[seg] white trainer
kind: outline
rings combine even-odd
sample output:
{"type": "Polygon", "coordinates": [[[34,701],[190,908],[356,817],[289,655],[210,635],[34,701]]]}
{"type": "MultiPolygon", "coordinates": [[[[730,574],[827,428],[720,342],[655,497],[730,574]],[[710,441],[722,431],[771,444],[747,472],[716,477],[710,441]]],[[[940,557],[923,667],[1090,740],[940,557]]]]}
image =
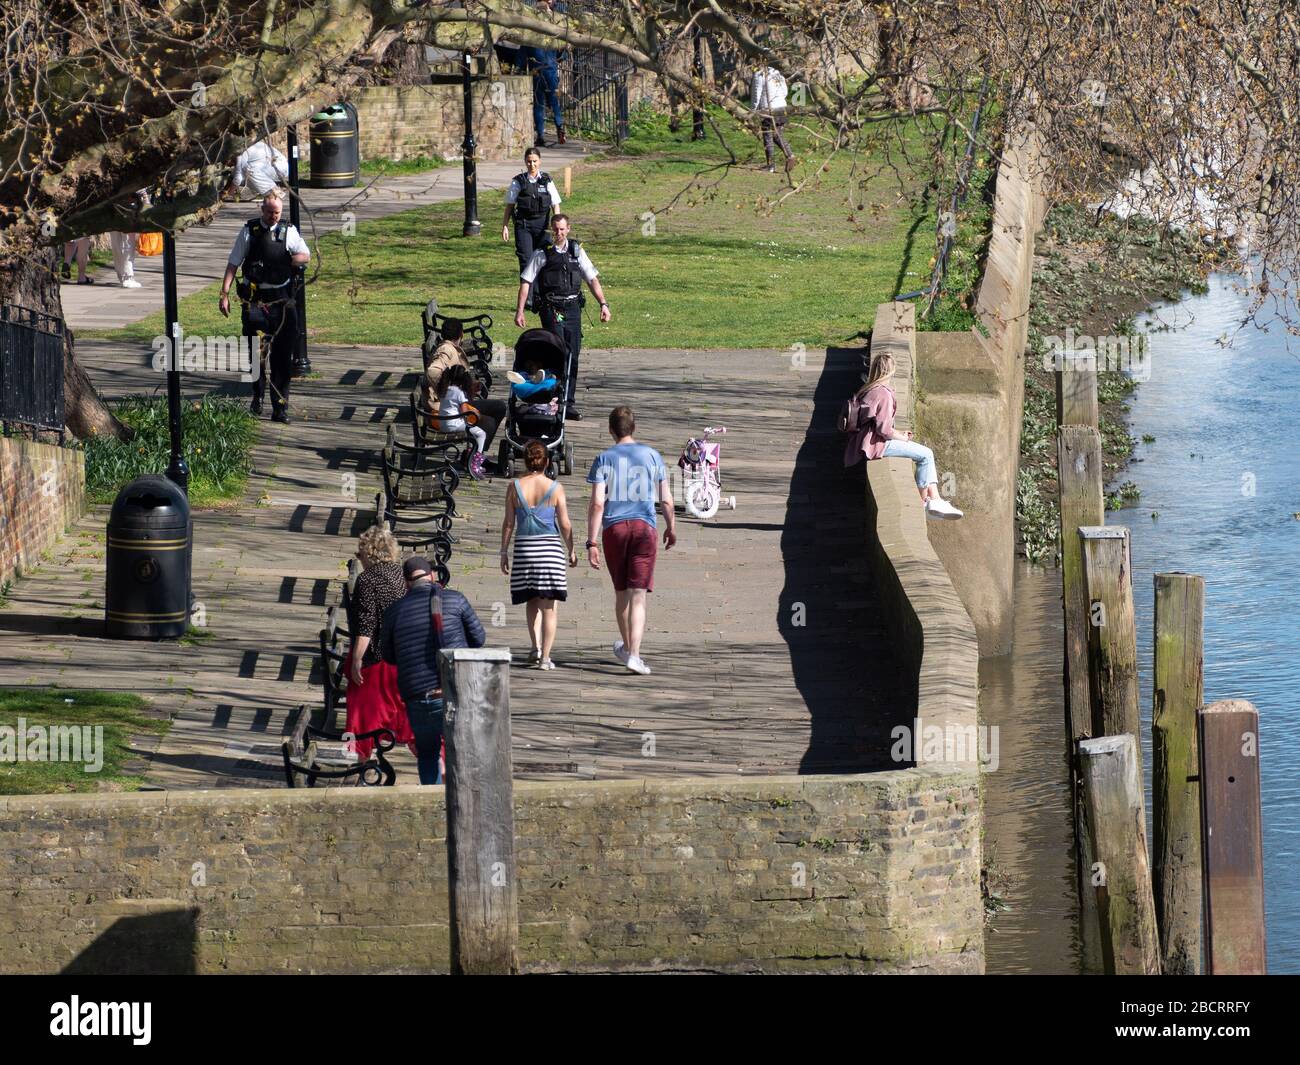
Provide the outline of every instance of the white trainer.
{"type": "Polygon", "coordinates": [[[621,638],[613,643],[613,652],[617,660],[621,663],[626,665],[630,657],[621,638]]]}
{"type": "Polygon", "coordinates": [[[927,517],[937,520],[954,520],[962,518],[964,515],[962,511],[941,498],[930,498],[925,505],[927,517]]]}
{"type": "Polygon", "coordinates": [[[627,660],[626,665],[627,669],[633,672],[643,675],[647,675],[651,673],[651,669],[640,656],[630,656],[627,660]]]}
{"type": "Polygon", "coordinates": [[[549,658],[544,658],[540,663],[538,669],[545,671],[555,670],[557,665],[549,658]]]}
{"type": "Polygon", "coordinates": [[[132,278],[128,278],[121,283],[123,288],[136,289],[142,287],[141,283],[132,278]]]}
{"type": "Polygon", "coordinates": [[[510,370],[505,375],[508,381],[514,384],[521,384],[525,382],[525,378],[524,375],[514,370],[510,370]]]}

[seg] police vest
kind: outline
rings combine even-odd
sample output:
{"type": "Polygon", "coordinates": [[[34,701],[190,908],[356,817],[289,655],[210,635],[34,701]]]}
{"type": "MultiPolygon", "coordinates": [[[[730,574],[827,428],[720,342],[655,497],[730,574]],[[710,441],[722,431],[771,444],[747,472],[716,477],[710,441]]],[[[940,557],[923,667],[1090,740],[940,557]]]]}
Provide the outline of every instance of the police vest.
{"type": "Polygon", "coordinates": [[[538,283],[541,294],[545,297],[568,298],[580,295],[583,276],[579,261],[580,246],[577,241],[570,240],[565,251],[560,253],[553,244],[543,248],[546,260],[538,274],[538,283]]]}
{"type": "Polygon", "coordinates": [[[292,256],[287,247],[288,223],[281,221],[272,227],[266,227],[258,217],[246,223],[249,236],[248,248],[242,267],[244,277],[262,289],[282,287],[292,278],[293,272],[292,256]]]}
{"type": "Polygon", "coordinates": [[[515,179],[520,190],[515,203],[515,216],[517,220],[534,220],[546,218],[552,206],[549,191],[551,179],[547,173],[542,172],[535,183],[530,181],[526,173],[518,174],[515,179]]]}

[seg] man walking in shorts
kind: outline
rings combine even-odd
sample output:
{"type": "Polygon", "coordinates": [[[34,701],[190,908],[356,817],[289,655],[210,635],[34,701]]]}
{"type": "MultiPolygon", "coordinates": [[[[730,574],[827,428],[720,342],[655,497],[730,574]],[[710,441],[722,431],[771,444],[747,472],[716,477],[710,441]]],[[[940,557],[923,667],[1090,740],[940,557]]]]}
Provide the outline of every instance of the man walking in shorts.
{"type": "Polygon", "coordinates": [[[676,544],[674,505],[661,453],[634,440],[635,420],[630,406],[618,406],[609,415],[609,433],[616,443],[595,459],[586,480],[594,486],[588,510],[588,536],[601,529],[601,544],[590,539],[586,541],[591,568],[600,569],[602,544],[616,593],[616,614],[621,638],[613,644],[614,655],[629,671],[644,675],[652,672],[640,656],[641,642],[645,627],[647,594],[652,591],[657,547],[656,501],[662,509],[665,523],[663,540],[666,551],[676,544]]]}

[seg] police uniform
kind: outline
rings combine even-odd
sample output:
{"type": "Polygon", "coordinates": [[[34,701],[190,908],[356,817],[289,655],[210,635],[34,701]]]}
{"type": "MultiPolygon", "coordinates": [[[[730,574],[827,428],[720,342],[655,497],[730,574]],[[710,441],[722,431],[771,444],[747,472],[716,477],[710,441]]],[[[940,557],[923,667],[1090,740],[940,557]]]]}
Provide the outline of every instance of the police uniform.
{"type": "MultiPolygon", "coordinates": [[[[271,381],[273,413],[281,413],[287,409],[293,357],[298,335],[298,323],[293,283],[297,272],[291,256],[310,252],[295,226],[281,219],[273,228],[265,226],[260,216],[246,222],[236,239],[229,260],[231,265],[240,267],[243,276],[238,289],[242,307],[243,334],[252,338],[252,351],[258,351],[256,337],[259,332],[271,337],[269,368],[271,381]]],[[[259,373],[253,383],[254,406],[260,409],[266,386],[265,374],[259,373]]]]}
{"type": "MultiPolygon", "coordinates": [[[[540,172],[536,180],[532,180],[526,172],[522,172],[513,179],[506,196],[506,203],[513,206],[515,248],[521,272],[526,268],[534,252],[551,242],[549,230],[552,211],[560,206],[561,200],[552,178],[545,172],[540,172]]],[[[530,310],[535,306],[534,293],[530,292],[528,303],[530,310]]]]}
{"type": "Polygon", "coordinates": [[[582,336],[581,309],[585,302],[582,285],[599,275],[577,240],[569,238],[563,248],[552,243],[535,251],[531,260],[521,272],[521,280],[536,288],[542,326],[565,341],[570,355],[566,405],[572,407],[574,403],[582,336]]]}

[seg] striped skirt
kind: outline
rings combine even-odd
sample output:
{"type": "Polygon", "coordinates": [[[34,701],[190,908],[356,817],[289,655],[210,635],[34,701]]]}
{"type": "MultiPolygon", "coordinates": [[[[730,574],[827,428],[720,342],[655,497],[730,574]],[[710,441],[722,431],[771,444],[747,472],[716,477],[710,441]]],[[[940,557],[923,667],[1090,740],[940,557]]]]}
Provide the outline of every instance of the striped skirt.
{"type": "Polygon", "coordinates": [[[567,599],[567,580],[568,560],[563,539],[557,535],[515,537],[510,580],[512,604],[522,604],[535,597],[563,601],[567,599]]]}

